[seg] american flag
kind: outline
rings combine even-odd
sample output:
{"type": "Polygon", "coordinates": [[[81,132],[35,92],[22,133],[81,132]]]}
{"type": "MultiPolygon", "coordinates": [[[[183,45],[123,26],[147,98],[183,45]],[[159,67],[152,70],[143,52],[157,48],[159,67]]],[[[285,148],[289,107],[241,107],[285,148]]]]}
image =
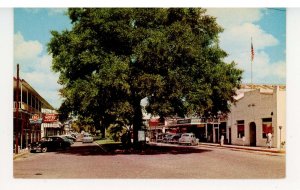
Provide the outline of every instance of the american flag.
{"type": "Polygon", "coordinates": [[[251,61],[255,60],[254,59],[254,50],[252,42],[252,38],[251,41],[251,61]]]}

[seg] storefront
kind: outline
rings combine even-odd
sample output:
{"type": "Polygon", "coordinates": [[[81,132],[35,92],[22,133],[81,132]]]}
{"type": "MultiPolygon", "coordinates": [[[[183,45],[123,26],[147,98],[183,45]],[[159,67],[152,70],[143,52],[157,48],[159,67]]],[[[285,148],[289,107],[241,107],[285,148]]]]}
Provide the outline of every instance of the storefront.
{"type": "MultiPolygon", "coordinates": [[[[208,119],[202,118],[165,118],[164,124],[160,123],[159,123],[158,119],[150,119],[149,124],[151,131],[151,136],[150,137],[154,142],[157,135],[161,133],[174,133],[172,134],[181,133],[194,133],[196,137],[197,138],[198,138],[200,142],[209,142],[218,143],[222,134],[225,138],[226,136],[226,121],[223,119],[219,117],[219,118],[208,119]]],[[[226,139],[226,142],[228,142],[228,139],[226,139]]]]}
{"type": "Polygon", "coordinates": [[[286,97],[285,90],[285,86],[262,86],[265,88],[258,88],[251,91],[245,92],[236,97],[237,102],[231,106],[231,112],[228,117],[227,128],[227,138],[231,140],[233,144],[239,145],[256,146],[266,146],[267,135],[268,133],[272,134],[272,147],[283,148],[282,144],[284,144],[285,140],[285,121],[286,109],[285,103],[286,97]]]}
{"type": "Polygon", "coordinates": [[[13,148],[15,152],[17,145],[19,149],[27,148],[30,143],[37,141],[41,138],[41,126],[42,116],[41,109],[44,108],[53,109],[53,107],[32,88],[25,80],[21,79],[17,82],[17,78],[14,77],[14,95],[13,114],[14,118],[13,123],[14,124],[13,129],[13,148]],[[17,88],[17,84],[19,85],[17,88]]]}

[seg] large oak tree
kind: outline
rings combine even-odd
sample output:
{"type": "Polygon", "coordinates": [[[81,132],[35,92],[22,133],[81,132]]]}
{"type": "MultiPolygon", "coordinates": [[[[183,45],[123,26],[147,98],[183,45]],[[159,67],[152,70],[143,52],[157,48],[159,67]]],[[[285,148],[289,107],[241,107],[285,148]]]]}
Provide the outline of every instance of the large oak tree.
{"type": "Polygon", "coordinates": [[[234,62],[225,64],[224,59],[227,55],[219,46],[218,35],[223,30],[217,23],[215,18],[206,14],[205,9],[197,8],[147,8],[83,8],[75,9],[68,9],[68,15],[73,25],[72,29],[61,32],[52,31],[52,38],[48,46],[48,50],[53,57],[52,69],[60,74],[59,83],[63,85],[61,93],[64,98],[63,110],[71,110],[76,113],[93,119],[98,128],[107,128],[110,123],[122,120],[125,124],[133,125],[134,141],[137,142],[137,134],[142,125],[142,111],[140,101],[147,96],[148,103],[146,107],[147,112],[161,117],[173,115],[183,116],[188,115],[213,115],[220,111],[224,113],[229,111],[228,102],[233,101],[233,96],[240,84],[242,71],[236,68],[234,62]]]}

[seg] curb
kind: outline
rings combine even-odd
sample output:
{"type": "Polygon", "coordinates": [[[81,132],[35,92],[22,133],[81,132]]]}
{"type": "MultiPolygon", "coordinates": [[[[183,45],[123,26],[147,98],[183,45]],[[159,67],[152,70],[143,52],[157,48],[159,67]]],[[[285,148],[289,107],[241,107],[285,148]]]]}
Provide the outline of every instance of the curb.
{"type": "Polygon", "coordinates": [[[96,143],[94,144],[98,145],[98,147],[100,147],[106,154],[108,152],[103,146],[95,142],[92,143],[96,143]]]}
{"type": "Polygon", "coordinates": [[[13,160],[17,159],[18,158],[22,157],[29,154],[29,152],[27,151],[22,153],[16,154],[13,155],[13,160]]]}
{"type": "Polygon", "coordinates": [[[245,150],[257,151],[264,152],[276,153],[285,154],[285,150],[280,150],[264,149],[255,148],[240,146],[242,147],[236,146],[232,146],[224,145],[222,146],[218,144],[203,144],[201,143],[198,145],[202,146],[200,145],[208,146],[221,147],[234,149],[245,150]]]}

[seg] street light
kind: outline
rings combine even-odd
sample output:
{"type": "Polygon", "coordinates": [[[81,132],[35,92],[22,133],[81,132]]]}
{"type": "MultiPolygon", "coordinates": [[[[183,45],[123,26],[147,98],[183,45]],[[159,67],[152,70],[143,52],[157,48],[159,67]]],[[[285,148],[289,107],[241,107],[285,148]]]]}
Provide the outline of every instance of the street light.
{"type": "Polygon", "coordinates": [[[280,151],[281,149],[281,132],[282,126],[279,126],[280,134],[280,151]]]}

